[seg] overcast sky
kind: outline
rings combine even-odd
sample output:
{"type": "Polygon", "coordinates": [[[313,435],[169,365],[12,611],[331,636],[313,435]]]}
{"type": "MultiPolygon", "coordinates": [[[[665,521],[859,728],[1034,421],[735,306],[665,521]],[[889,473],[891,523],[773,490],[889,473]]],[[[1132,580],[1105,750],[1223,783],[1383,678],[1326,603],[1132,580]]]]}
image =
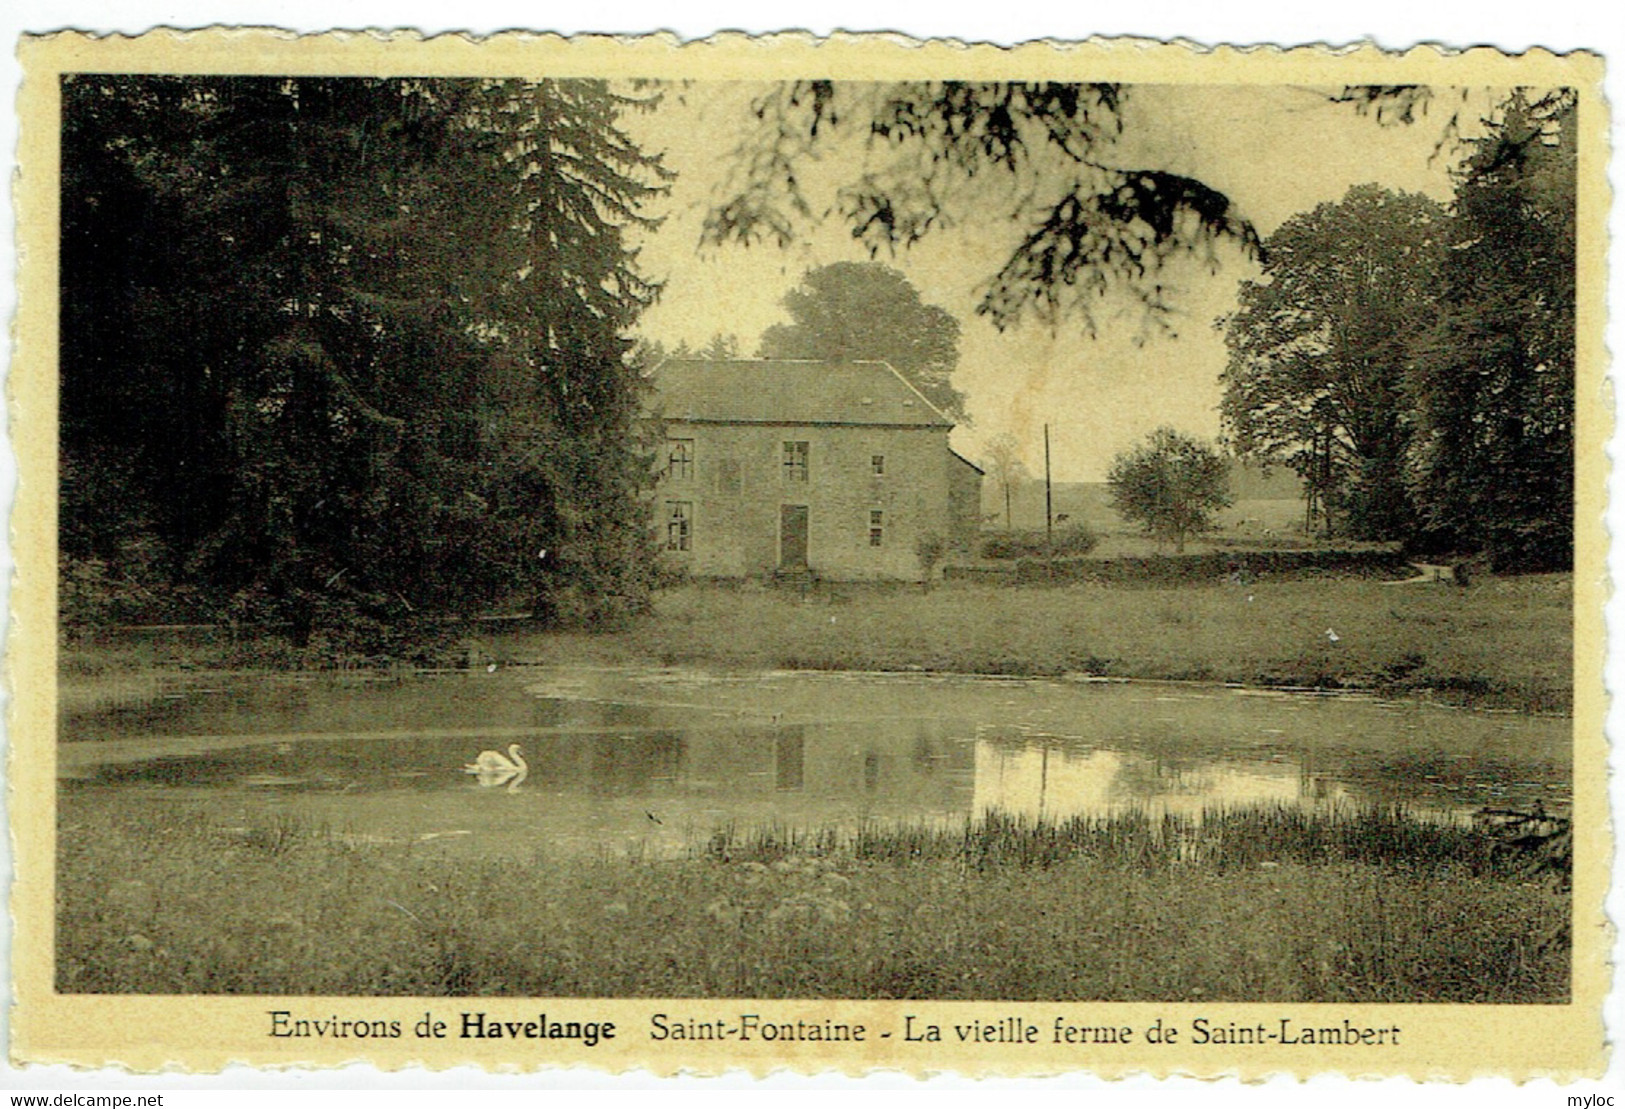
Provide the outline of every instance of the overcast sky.
{"type": "MultiPolygon", "coordinates": [[[[1217,379],[1226,351],[1214,321],[1234,308],[1237,285],[1257,272],[1238,252],[1225,252],[1216,275],[1203,266],[1183,266],[1169,275],[1178,287],[1174,336],[1148,330],[1135,302],[1102,303],[1095,338],[1065,323],[1054,332],[1032,320],[1002,334],[974,311],[980,286],[1002,263],[1021,231],[990,203],[988,221],[968,220],[884,261],[906,272],[926,300],[952,312],[963,324],[957,386],[968,394],[972,424],[953,431],[955,449],[979,460],[989,439],[1008,430],[1021,439],[1030,469],[1042,472],[1042,427],[1050,423],[1055,479],[1101,481],[1113,456],[1162,423],[1211,439],[1219,434],[1217,379]]],[[[1448,200],[1450,156],[1434,157],[1447,114],[1441,107],[1413,126],[1386,126],[1326,99],[1325,90],[1292,87],[1136,86],[1126,102],[1123,133],[1113,163],[1186,173],[1226,193],[1263,236],[1294,214],[1340,198],[1353,186],[1367,181],[1448,200]]],[[[763,245],[699,249],[701,221],[729,174],[750,98],[761,86],[702,84],[669,93],[657,112],[627,121],[646,150],[661,151],[677,176],[670,198],[658,206],[666,222],[643,243],[643,269],[666,285],[661,302],[643,316],[640,333],[664,342],[702,344],[717,332],[735,332],[750,357],[764,328],[786,318],[778,302],[808,268],[841,260],[867,260],[868,254],[835,218],[806,228],[804,240],[786,251],[763,245]]],[[[852,168],[850,149],[811,171],[836,177],[852,168]]]]}

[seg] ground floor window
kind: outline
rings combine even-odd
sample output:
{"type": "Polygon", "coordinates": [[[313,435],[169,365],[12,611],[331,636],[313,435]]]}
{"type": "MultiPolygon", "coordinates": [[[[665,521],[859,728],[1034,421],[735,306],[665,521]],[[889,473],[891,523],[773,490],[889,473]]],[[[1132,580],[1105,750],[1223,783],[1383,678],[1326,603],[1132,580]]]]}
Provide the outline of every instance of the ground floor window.
{"type": "Polygon", "coordinates": [[[673,551],[687,551],[691,549],[692,502],[684,501],[667,501],[666,506],[666,516],[667,532],[666,549],[673,551]]]}
{"type": "Polygon", "coordinates": [[[869,518],[869,544],[873,547],[882,547],[884,537],[884,515],[882,510],[875,509],[870,511],[869,518]]]}

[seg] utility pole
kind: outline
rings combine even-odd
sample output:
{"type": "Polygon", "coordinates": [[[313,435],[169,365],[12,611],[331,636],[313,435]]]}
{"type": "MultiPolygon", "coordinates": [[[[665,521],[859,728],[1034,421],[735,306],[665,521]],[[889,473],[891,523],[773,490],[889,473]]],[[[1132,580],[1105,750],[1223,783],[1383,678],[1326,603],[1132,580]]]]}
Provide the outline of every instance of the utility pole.
{"type": "Polygon", "coordinates": [[[1053,559],[1053,515],[1050,446],[1049,426],[1046,422],[1044,426],[1046,512],[1046,535],[1049,556],[1053,559]]]}

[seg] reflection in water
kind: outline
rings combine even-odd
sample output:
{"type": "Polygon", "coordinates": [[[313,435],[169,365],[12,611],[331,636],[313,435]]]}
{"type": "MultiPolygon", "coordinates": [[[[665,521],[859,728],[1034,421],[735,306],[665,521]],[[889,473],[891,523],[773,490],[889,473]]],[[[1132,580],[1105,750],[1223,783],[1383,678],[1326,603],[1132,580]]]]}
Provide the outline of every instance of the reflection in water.
{"type": "Polygon", "coordinates": [[[1232,691],[918,677],[771,674],[724,678],[672,671],[546,671],[501,680],[483,675],[366,685],[255,680],[205,694],[169,696],[161,710],[65,713],[58,767],[70,789],[140,789],[177,800],[228,795],[245,807],[295,809],[322,823],[403,842],[467,831],[458,841],[574,851],[637,842],[655,850],[679,850],[720,826],[852,827],[869,821],[953,821],[1000,809],[1032,817],[1107,816],[1132,810],[1194,817],[1214,808],[1259,804],[1305,807],[1397,804],[1441,818],[1461,818],[1482,805],[1566,809],[1569,797],[1569,721],[1361,701],[1242,695],[1232,691]]]}
{"type": "Polygon", "coordinates": [[[1199,819],[1205,811],[1249,806],[1322,807],[1357,805],[1361,800],[1349,789],[1303,771],[1294,765],[1262,759],[1232,759],[1180,766],[1141,752],[1105,749],[1074,751],[1055,746],[1012,746],[1007,743],[980,742],[976,749],[974,812],[981,815],[996,809],[1033,818],[1065,819],[1076,816],[1106,817],[1132,811],[1144,812],[1155,820],[1170,815],[1199,819]]]}
{"type": "Polygon", "coordinates": [[[477,784],[483,788],[492,788],[506,785],[511,793],[519,790],[528,774],[528,767],[519,744],[510,744],[506,756],[494,750],[482,751],[475,761],[464,766],[465,772],[475,775],[477,784]]]}
{"type": "Polygon", "coordinates": [[[529,773],[524,769],[511,769],[509,770],[484,770],[474,771],[476,784],[483,788],[507,786],[507,792],[518,792],[529,773]]]}
{"type": "Polygon", "coordinates": [[[801,726],[775,728],[774,741],[774,772],[775,788],[780,791],[799,791],[804,788],[805,772],[805,728],[801,726]]]}

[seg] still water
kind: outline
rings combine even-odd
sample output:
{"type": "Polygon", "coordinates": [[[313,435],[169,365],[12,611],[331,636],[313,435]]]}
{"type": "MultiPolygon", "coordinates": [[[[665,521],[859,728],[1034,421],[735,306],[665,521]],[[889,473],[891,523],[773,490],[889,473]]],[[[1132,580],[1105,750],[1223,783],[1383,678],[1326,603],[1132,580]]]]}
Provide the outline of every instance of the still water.
{"type": "Polygon", "coordinates": [[[137,697],[62,711],[58,767],[64,791],[134,791],[246,824],[284,813],[368,843],[434,843],[437,849],[520,856],[633,849],[655,854],[682,851],[721,828],[853,826],[862,821],[957,821],[994,809],[1050,818],[1139,810],[1191,814],[1234,805],[1347,806],[1396,803],[1430,819],[1461,819],[1483,805],[1568,808],[1571,795],[1570,720],[1367,699],[1168,685],[869,674],[771,673],[716,675],[670,669],[549,667],[372,680],[249,675],[185,682],[137,697]],[[465,771],[485,749],[504,753],[517,742],[525,771],[465,771]]]}

